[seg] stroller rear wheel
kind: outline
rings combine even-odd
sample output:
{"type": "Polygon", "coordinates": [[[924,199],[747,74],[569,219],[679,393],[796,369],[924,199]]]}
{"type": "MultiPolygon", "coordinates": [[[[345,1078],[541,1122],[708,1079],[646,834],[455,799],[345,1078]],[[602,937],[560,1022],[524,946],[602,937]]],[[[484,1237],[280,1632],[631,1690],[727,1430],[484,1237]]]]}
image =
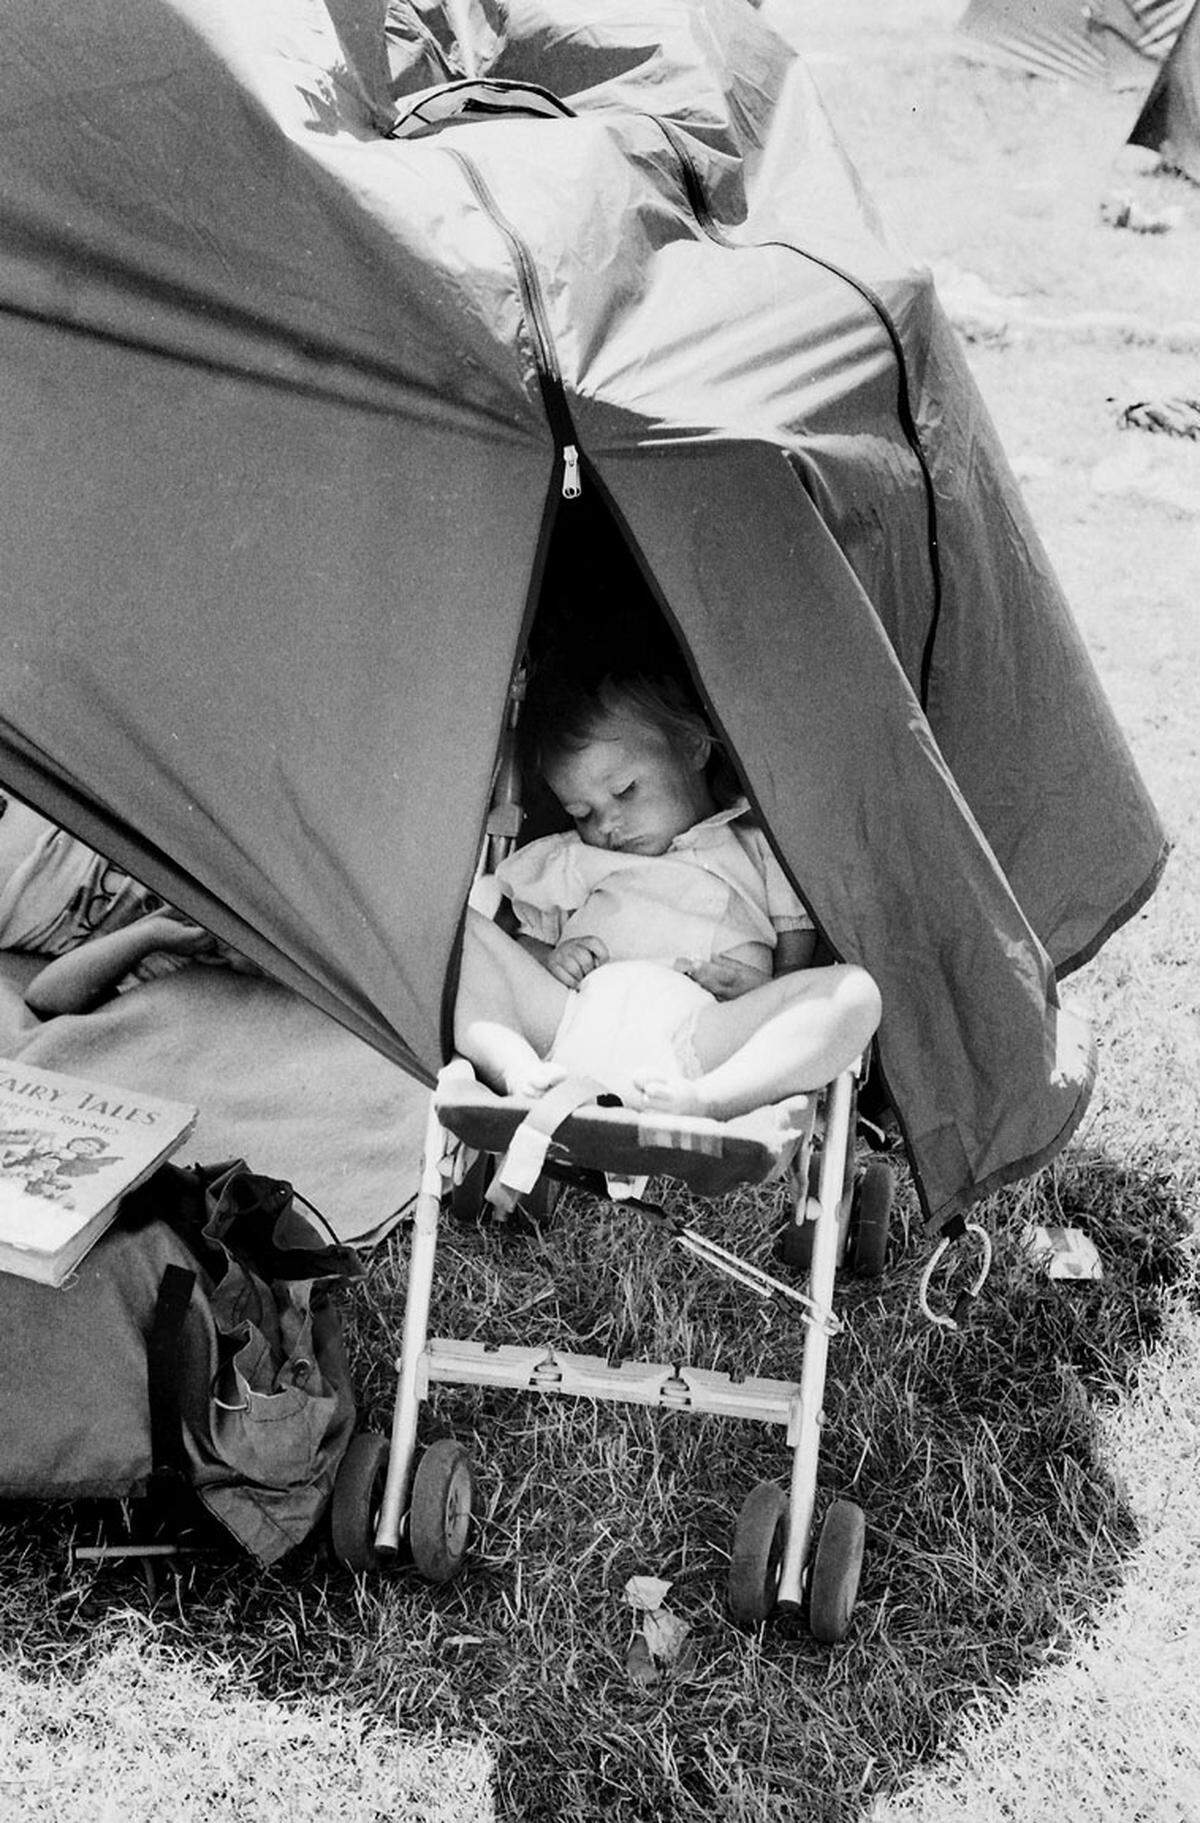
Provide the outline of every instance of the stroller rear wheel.
{"type": "Polygon", "coordinates": [[[422,1454],[414,1476],[409,1515],[409,1544],[415,1568],[431,1582],[450,1581],[460,1570],[465,1559],[472,1512],[473,1473],[468,1452],[455,1438],[445,1438],[431,1444],[422,1454]]]}
{"type": "Polygon", "coordinates": [[[349,1569],[358,1572],[374,1569],[379,1562],[374,1543],[375,1528],[386,1476],[389,1451],[388,1439],[376,1433],[363,1432],[352,1435],[336,1475],[330,1503],[330,1527],[332,1547],[337,1560],[349,1569]]]}
{"type": "Polygon", "coordinates": [[[848,1243],[848,1257],[854,1272],[863,1277],[880,1277],[885,1267],[891,1212],[895,1190],[895,1179],[891,1167],[877,1160],[867,1165],[855,1188],[848,1243]]]}
{"type": "MultiPolygon", "coordinates": [[[[460,1180],[453,1185],[448,1194],[449,1212],[453,1219],[465,1224],[473,1224],[494,1217],[496,1212],[487,1200],[486,1193],[497,1168],[497,1157],[487,1152],[470,1153],[470,1160],[460,1180]]],[[[518,1207],[527,1222],[542,1226],[552,1221],[562,1186],[557,1180],[544,1175],[537,1180],[533,1190],[520,1196],[518,1207]]]]}
{"type": "Polygon", "coordinates": [[[780,1233],[777,1248],[778,1256],[783,1264],[795,1273],[806,1273],[811,1270],[813,1237],[815,1228],[814,1222],[790,1220],[780,1233]]]}
{"type": "Polygon", "coordinates": [[[454,1220],[465,1223],[477,1222],[487,1209],[485,1196],[494,1168],[494,1161],[488,1153],[468,1152],[464,1171],[460,1179],[452,1185],[448,1195],[449,1212],[454,1220]]]}
{"type": "Polygon", "coordinates": [[[541,1225],[548,1225],[553,1218],[563,1185],[555,1179],[545,1175],[539,1178],[532,1191],[520,1197],[519,1207],[532,1222],[541,1225]]]}
{"type": "MultiPolygon", "coordinates": [[[[777,1255],[785,1266],[798,1273],[811,1271],[813,1243],[816,1227],[815,1222],[804,1218],[798,1211],[797,1215],[788,1221],[778,1238],[777,1255]]],[[[821,1161],[818,1155],[809,1159],[805,1182],[801,1186],[798,1175],[793,1178],[800,1210],[819,1198],[821,1161]]]]}
{"type": "Polygon", "coordinates": [[[834,1644],[844,1639],[848,1631],[857,1593],[865,1543],[865,1514],[855,1502],[842,1499],[834,1502],[826,1513],[811,1570],[809,1593],[809,1626],[814,1638],[823,1643],[834,1644]]]}
{"type": "Polygon", "coordinates": [[[739,1627],[752,1628],[762,1624],[775,1609],[787,1533],[788,1501],[781,1488],[774,1482],[759,1482],[745,1499],[735,1526],[728,1580],[728,1603],[733,1620],[739,1627]]]}

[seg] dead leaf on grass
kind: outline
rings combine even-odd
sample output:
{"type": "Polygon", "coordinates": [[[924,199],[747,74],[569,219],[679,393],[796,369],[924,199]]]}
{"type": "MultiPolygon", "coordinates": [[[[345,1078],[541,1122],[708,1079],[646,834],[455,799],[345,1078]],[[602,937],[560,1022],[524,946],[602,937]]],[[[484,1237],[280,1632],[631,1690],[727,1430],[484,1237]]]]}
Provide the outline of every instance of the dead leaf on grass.
{"type": "Polygon", "coordinates": [[[661,1674],[660,1668],[686,1669],[692,1663],[692,1649],[686,1645],[691,1629],[689,1624],[666,1607],[665,1598],[671,1587],[670,1582],[651,1576],[634,1576],[625,1585],[624,1596],[638,1618],[639,1626],[626,1653],[626,1670],[632,1682],[645,1685],[656,1682],[661,1674]]]}

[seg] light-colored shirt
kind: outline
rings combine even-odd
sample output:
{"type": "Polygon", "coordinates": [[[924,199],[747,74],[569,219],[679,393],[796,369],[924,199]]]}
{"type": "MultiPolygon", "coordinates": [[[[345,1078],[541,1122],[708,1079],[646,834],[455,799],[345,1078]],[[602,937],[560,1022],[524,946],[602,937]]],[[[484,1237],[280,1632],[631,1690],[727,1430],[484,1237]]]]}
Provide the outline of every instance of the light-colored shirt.
{"type": "Polygon", "coordinates": [[[63,954],[95,935],[124,927],[164,902],[90,848],[20,802],[0,792],[0,947],[50,956],[63,954]]]}
{"type": "Polygon", "coordinates": [[[610,961],[643,960],[671,964],[680,959],[708,960],[731,953],[769,975],[778,932],[812,929],[811,920],[775,858],[761,830],[747,820],[748,804],[743,799],[680,834],[661,857],[619,852],[586,845],[575,831],[542,838],[511,854],[496,870],[496,882],[512,903],[521,932],[553,946],[569,937],[592,936],[604,942],[610,961]]]}

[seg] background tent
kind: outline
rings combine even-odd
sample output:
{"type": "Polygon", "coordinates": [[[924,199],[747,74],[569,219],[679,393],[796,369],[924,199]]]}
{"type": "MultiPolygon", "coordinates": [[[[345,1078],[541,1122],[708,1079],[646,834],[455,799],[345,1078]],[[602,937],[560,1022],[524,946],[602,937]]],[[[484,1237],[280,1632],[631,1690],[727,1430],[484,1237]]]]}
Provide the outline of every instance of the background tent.
{"type": "Polygon", "coordinates": [[[1195,6],[1156,78],[1127,142],[1159,152],[1164,162],[1200,184],[1200,6],[1195,6]]]}
{"type": "Polygon", "coordinates": [[[100,8],[10,0],[0,81],[0,523],[5,543],[0,778],[424,1079],[444,1057],[461,914],[478,847],[508,687],[547,574],[602,616],[628,566],[679,646],[784,860],[834,950],[873,969],[886,1002],[879,1053],[926,1208],[940,1216],[1054,1153],[1083,1112],[1089,1068],[1065,1043],[1056,984],[1149,894],[1165,854],[1162,834],[925,272],[891,249],[828,127],[796,50],[741,0],[644,0],[634,17],[574,0],[449,8],[343,0],[124,0],[100,8]],[[479,110],[423,138],[387,138],[398,97],[463,73],[541,84],[571,110],[545,119],[479,110]]]}
{"type": "Polygon", "coordinates": [[[972,0],[960,22],[960,29],[983,41],[1002,56],[1037,74],[1111,87],[1145,88],[1168,52],[1188,12],[1191,0],[1002,0],[972,0]]]}

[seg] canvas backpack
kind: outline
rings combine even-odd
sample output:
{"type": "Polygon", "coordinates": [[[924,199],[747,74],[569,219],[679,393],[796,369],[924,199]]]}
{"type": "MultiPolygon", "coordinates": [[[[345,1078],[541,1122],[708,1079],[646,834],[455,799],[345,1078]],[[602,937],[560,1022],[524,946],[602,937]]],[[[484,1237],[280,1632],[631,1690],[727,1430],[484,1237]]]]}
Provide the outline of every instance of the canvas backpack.
{"type": "Polygon", "coordinates": [[[322,1237],[289,1184],[253,1173],[241,1160],[208,1167],[165,1165],[124,1203],[120,1217],[61,1289],[0,1273],[0,1497],[37,1499],[128,1498],[155,1493],[168,1505],[180,1491],[189,1491],[262,1563],[269,1564],[306,1538],[321,1515],[354,1425],[355,1409],[335,1287],[363,1272],[356,1254],[322,1237]]]}

